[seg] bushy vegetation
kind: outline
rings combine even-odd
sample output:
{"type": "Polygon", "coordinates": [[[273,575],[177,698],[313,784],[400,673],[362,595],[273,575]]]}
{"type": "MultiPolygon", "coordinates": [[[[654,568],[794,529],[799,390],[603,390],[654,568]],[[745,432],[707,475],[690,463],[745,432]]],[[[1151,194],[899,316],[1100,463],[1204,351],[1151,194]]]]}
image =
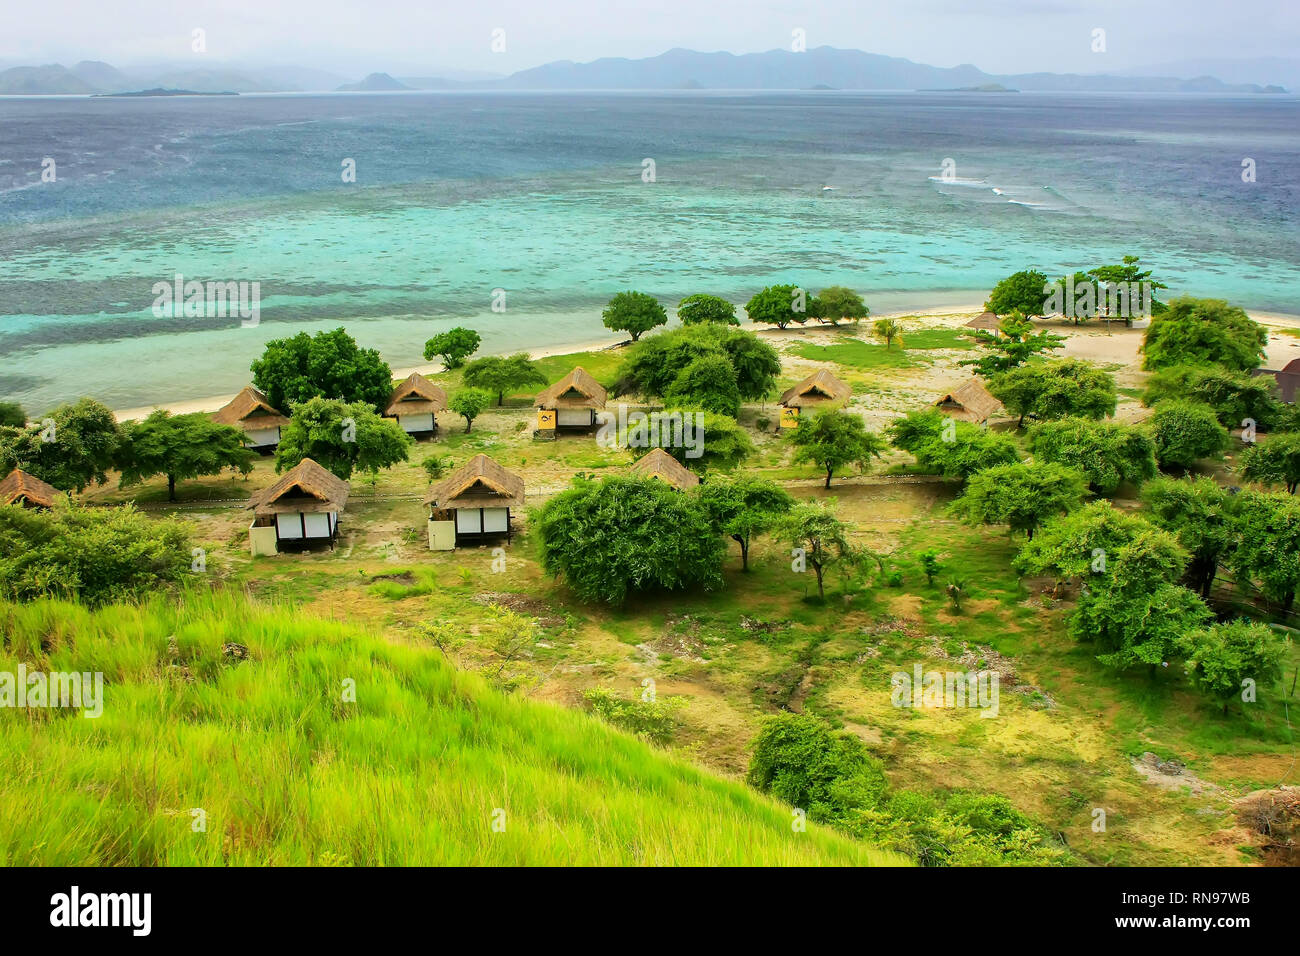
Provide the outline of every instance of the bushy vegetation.
{"type": "Polygon", "coordinates": [[[381,358],[377,350],[360,348],[344,327],[311,335],[303,331],[289,338],[268,341],[261,357],[252,363],[253,383],[268,396],[273,407],[287,411],[291,405],[317,397],[340,400],[346,403],[363,402],[379,412],[386,407],[393,388],[391,369],[381,358]]]}
{"type": "Polygon", "coordinates": [[[981,428],[973,423],[952,419],[933,409],[910,414],[892,423],[887,429],[892,445],[913,454],[920,468],[950,477],[967,478],[982,469],[1019,462],[1022,453],[1013,438],[981,428]]]}
{"type": "Polygon", "coordinates": [[[891,791],[882,765],[856,736],[835,732],[821,720],[808,715],[782,714],[767,719],[756,741],[747,777],[751,785],[805,812],[808,820],[827,823],[845,832],[903,852],[926,866],[1058,865],[1073,862],[1071,854],[1002,796],[955,793],[936,798],[905,790],[891,791]]]}
{"type": "Polygon", "coordinates": [[[1081,418],[1066,418],[1039,424],[1031,430],[1029,440],[1030,448],[1036,458],[1071,468],[1083,474],[1092,490],[1103,495],[1113,495],[1122,484],[1138,485],[1154,477],[1157,471],[1156,448],[1154,441],[1144,430],[1110,421],[1098,421],[1081,418]]]}
{"type": "Polygon", "coordinates": [[[630,593],[651,589],[714,589],[722,585],[721,569],[724,546],[707,513],[695,498],[676,491],[658,478],[612,477],[597,482],[580,476],[571,488],[551,499],[536,513],[535,526],[540,543],[542,567],[549,574],[561,577],[582,600],[622,605],[630,593]]]}
{"type": "Polygon", "coordinates": [[[1267,342],[1267,331],[1242,310],[1222,300],[1183,297],[1172,301],[1166,311],[1155,318],[1145,332],[1143,346],[1144,368],[1151,370],[1190,366],[1220,366],[1229,370],[1246,373],[1260,365],[1267,342]]]}
{"type": "Polygon", "coordinates": [[[316,397],[294,405],[290,422],[282,430],[275,457],[277,471],[289,470],[306,458],[310,458],[340,478],[347,480],[357,471],[372,474],[406,460],[415,442],[394,419],[380,417],[369,405],[359,402],[349,404],[341,401],[316,397]]]}
{"type": "Polygon", "coordinates": [[[108,471],[115,466],[123,437],[122,431],[113,412],[101,403],[88,397],[60,406],[38,421],[22,427],[0,427],[0,468],[6,473],[15,467],[20,468],[60,490],[82,492],[88,485],[106,483],[108,471]]]}
{"type": "Polygon", "coordinates": [[[191,533],[187,525],[175,519],[150,520],[129,504],[109,509],[60,504],[51,510],[34,510],[15,505],[0,507],[0,596],[12,600],[30,600],[45,596],[77,598],[91,605],[138,597],[153,589],[179,581],[192,571],[191,533]]]}
{"type": "Polygon", "coordinates": [[[1023,364],[994,376],[989,383],[989,391],[1012,413],[1018,415],[1021,425],[1027,417],[1042,421],[1069,417],[1100,419],[1114,415],[1117,402],[1116,384],[1112,375],[1088,362],[1075,359],[1058,359],[1023,364]]]}

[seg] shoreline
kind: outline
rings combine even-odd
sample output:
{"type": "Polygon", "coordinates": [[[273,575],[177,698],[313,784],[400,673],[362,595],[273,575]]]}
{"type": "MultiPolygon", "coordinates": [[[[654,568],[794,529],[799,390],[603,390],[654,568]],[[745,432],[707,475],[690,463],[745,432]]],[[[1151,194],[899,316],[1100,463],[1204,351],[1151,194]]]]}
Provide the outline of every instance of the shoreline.
{"type": "MultiPolygon", "coordinates": [[[[219,395],[171,402],[165,401],[122,409],[114,409],[113,413],[119,422],[142,419],[156,409],[164,409],[174,414],[216,411],[234,398],[237,393],[219,395]]],[[[957,306],[949,305],[874,313],[865,320],[869,322],[881,318],[912,317],[930,319],[977,315],[983,311],[982,302],[957,306]]],[[[631,343],[627,338],[611,335],[575,344],[523,350],[534,360],[572,353],[609,350],[631,343]]],[[[1246,311],[1249,316],[1261,324],[1300,330],[1300,314],[1246,311]]],[[[782,330],[771,326],[752,330],[761,336],[782,336],[817,330],[831,330],[834,326],[818,324],[792,327],[782,330]]],[[[445,370],[442,363],[434,362],[391,369],[394,379],[402,379],[413,373],[437,374],[445,370]]],[[[516,353],[487,352],[475,357],[516,353]]],[[[1081,325],[1076,328],[1080,331],[1088,329],[1089,325],[1081,325]]],[[[1062,323],[1064,328],[1072,329],[1076,326],[1062,323]]],[[[741,329],[751,324],[742,321],[741,329]]],[[[853,328],[851,323],[839,328],[853,328]]]]}

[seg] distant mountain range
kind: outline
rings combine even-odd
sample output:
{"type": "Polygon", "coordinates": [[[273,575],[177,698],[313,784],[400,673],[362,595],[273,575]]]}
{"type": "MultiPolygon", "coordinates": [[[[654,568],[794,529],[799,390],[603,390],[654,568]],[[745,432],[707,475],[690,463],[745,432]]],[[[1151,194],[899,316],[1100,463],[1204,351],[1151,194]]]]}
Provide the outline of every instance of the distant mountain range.
{"type": "MultiPolygon", "coordinates": [[[[968,63],[948,69],[861,51],[821,47],[800,53],[783,50],[738,55],[674,49],[654,57],[639,59],[605,58],[586,63],[558,61],[502,77],[485,74],[450,73],[446,76],[396,77],[378,71],[353,84],[325,71],[286,66],[245,69],[224,67],[208,69],[162,68],[152,72],[135,70],[128,73],[103,62],[84,61],[69,69],[61,65],[19,66],[0,72],[0,94],[77,94],[130,92],[146,88],[181,89],[203,92],[393,91],[414,89],[481,90],[654,90],[677,89],[757,90],[971,90],[1004,88],[1027,91],[1084,92],[1210,92],[1285,93],[1285,86],[1244,81],[1239,78],[1249,74],[1250,61],[1213,61],[1219,71],[1234,78],[1232,83],[1195,71],[1189,79],[1177,76],[1037,73],[1008,75],[989,74],[968,63]]],[[[1269,57],[1259,68],[1270,76],[1300,77],[1300,62],[1269,57]]],[[[1187,60],[1182,66],[1209,65],[1187,60]]]]}

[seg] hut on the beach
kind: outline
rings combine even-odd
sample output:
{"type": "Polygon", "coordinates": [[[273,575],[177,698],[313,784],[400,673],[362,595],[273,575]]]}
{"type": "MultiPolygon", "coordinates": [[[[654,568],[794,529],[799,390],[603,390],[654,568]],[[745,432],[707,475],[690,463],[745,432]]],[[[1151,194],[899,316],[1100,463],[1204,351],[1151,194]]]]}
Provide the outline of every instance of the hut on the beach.
{"type": "Polygon", "coordinates": [[[932,405],[945,414],[959,420],[980,424],[1004,409],[1002,405],[987,389],[981,379],[972,377],[938,398],[932,405]]]}
{"type": "Polygon", "coordinates": [[[540,439],[554,438],[559,430],[589,431],[597,425],[597,412],[605,408],[607,397],[607,390],[579,365],[537,395],[534,404],[537,409],[537,426],[533,436],[540,439]]]}
{"type": "Polygon", "coordinates": [[[655,448],[634,463],[631,468],[631,473],[639,477],[654,478],[660,479],[679,491],[699,485],[700,479],[665,451],[661,448],[655,448]]]}
{"type": "Polygon", "coordinates": [[[999,317],[991,311],[985,311],[966,323],[964,327],[972,330],[989,332],[996,337],[1001,335],[999,317]]]}
{"type": "Polygon", "coordinates": [[[797,426],[803,412],[845,405],[853,393],[850,387],[828,371],[822,369],[814,373],[781,394],[779,401],[782,410],[778,429],[792,428],[797,426]]]}
{"type": "Polygon", "coordinates": [[[435,435],[438,429],[437,413],[447,410],[447,397],[445,391],[418,373],[412,373],[393,390],[383,416],[394,418],[406,433],[413,435],[435,435]]]}
{"type": "Polygon", "coordinates": [[[0,482],[0,505],[14,504],[29,508],[52,508],[56,499],[63,494],[46,482],[16,467],[9,475],[0,482]]]}
{"type": "Polygon", "coordinates": [[[245,444],[256,450],[271,451],[279,444],[281,428],[289,422],[289,417],[279,410],[273,407],[266,394],[250,385],[243,388],[233,400],[210,416],[214,422],[239,428],[245,433],[245,444]]]}
{"type": "Polygon", "coordinates": [[[428,547],[433,550],[451,550],[464,542],[477,542],[504,536],[508,541],[512,533],[511,510],[523,508],[526,489],[522,477],[508,471],[487,455],[480,453],[432,486],[424,500],[429,509],[428,547]]]}
{"type": "Polygon", "coordinates": [[[254,519],[249,529],[250,549],[254,556],[277,553],[286,550],[300,550],[315,544],[328,543],[332,550],[337,535],[339,519],[348,499],[350,487],[348,482],[336,476],[310,458],[306,458],[267,488],[253,495],[245,507],[254,510],[254,519]]]}

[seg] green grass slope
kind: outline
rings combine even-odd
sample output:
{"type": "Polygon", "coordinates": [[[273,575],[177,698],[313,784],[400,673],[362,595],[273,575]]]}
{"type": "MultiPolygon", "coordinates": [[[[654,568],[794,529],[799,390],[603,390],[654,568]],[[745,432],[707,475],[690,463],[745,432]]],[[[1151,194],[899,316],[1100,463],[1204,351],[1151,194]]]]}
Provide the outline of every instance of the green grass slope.
{"type": "Polygon", "coordinates": [[[707,773],[578,712],[499,693],[475,675],[453,669],[435,649],[377,639],[348,624],[306,616],[292,608],[257,605],[237,593],[216,593],[92,610],[70,603],[0,604],[0,671],[103,671],[104,713],[94,720],[68,709],[0,708],[0,865],[248,865],[593,864],[882,865],[903,860],[810,824],[806,832],[792,832],[790,810],[734,782],[707,773]],[[222,652],[228,642],[248,648],[247,660],[222,652]],[[355,682],[355,703],[344,700],[347,680],[355,682]]]}

